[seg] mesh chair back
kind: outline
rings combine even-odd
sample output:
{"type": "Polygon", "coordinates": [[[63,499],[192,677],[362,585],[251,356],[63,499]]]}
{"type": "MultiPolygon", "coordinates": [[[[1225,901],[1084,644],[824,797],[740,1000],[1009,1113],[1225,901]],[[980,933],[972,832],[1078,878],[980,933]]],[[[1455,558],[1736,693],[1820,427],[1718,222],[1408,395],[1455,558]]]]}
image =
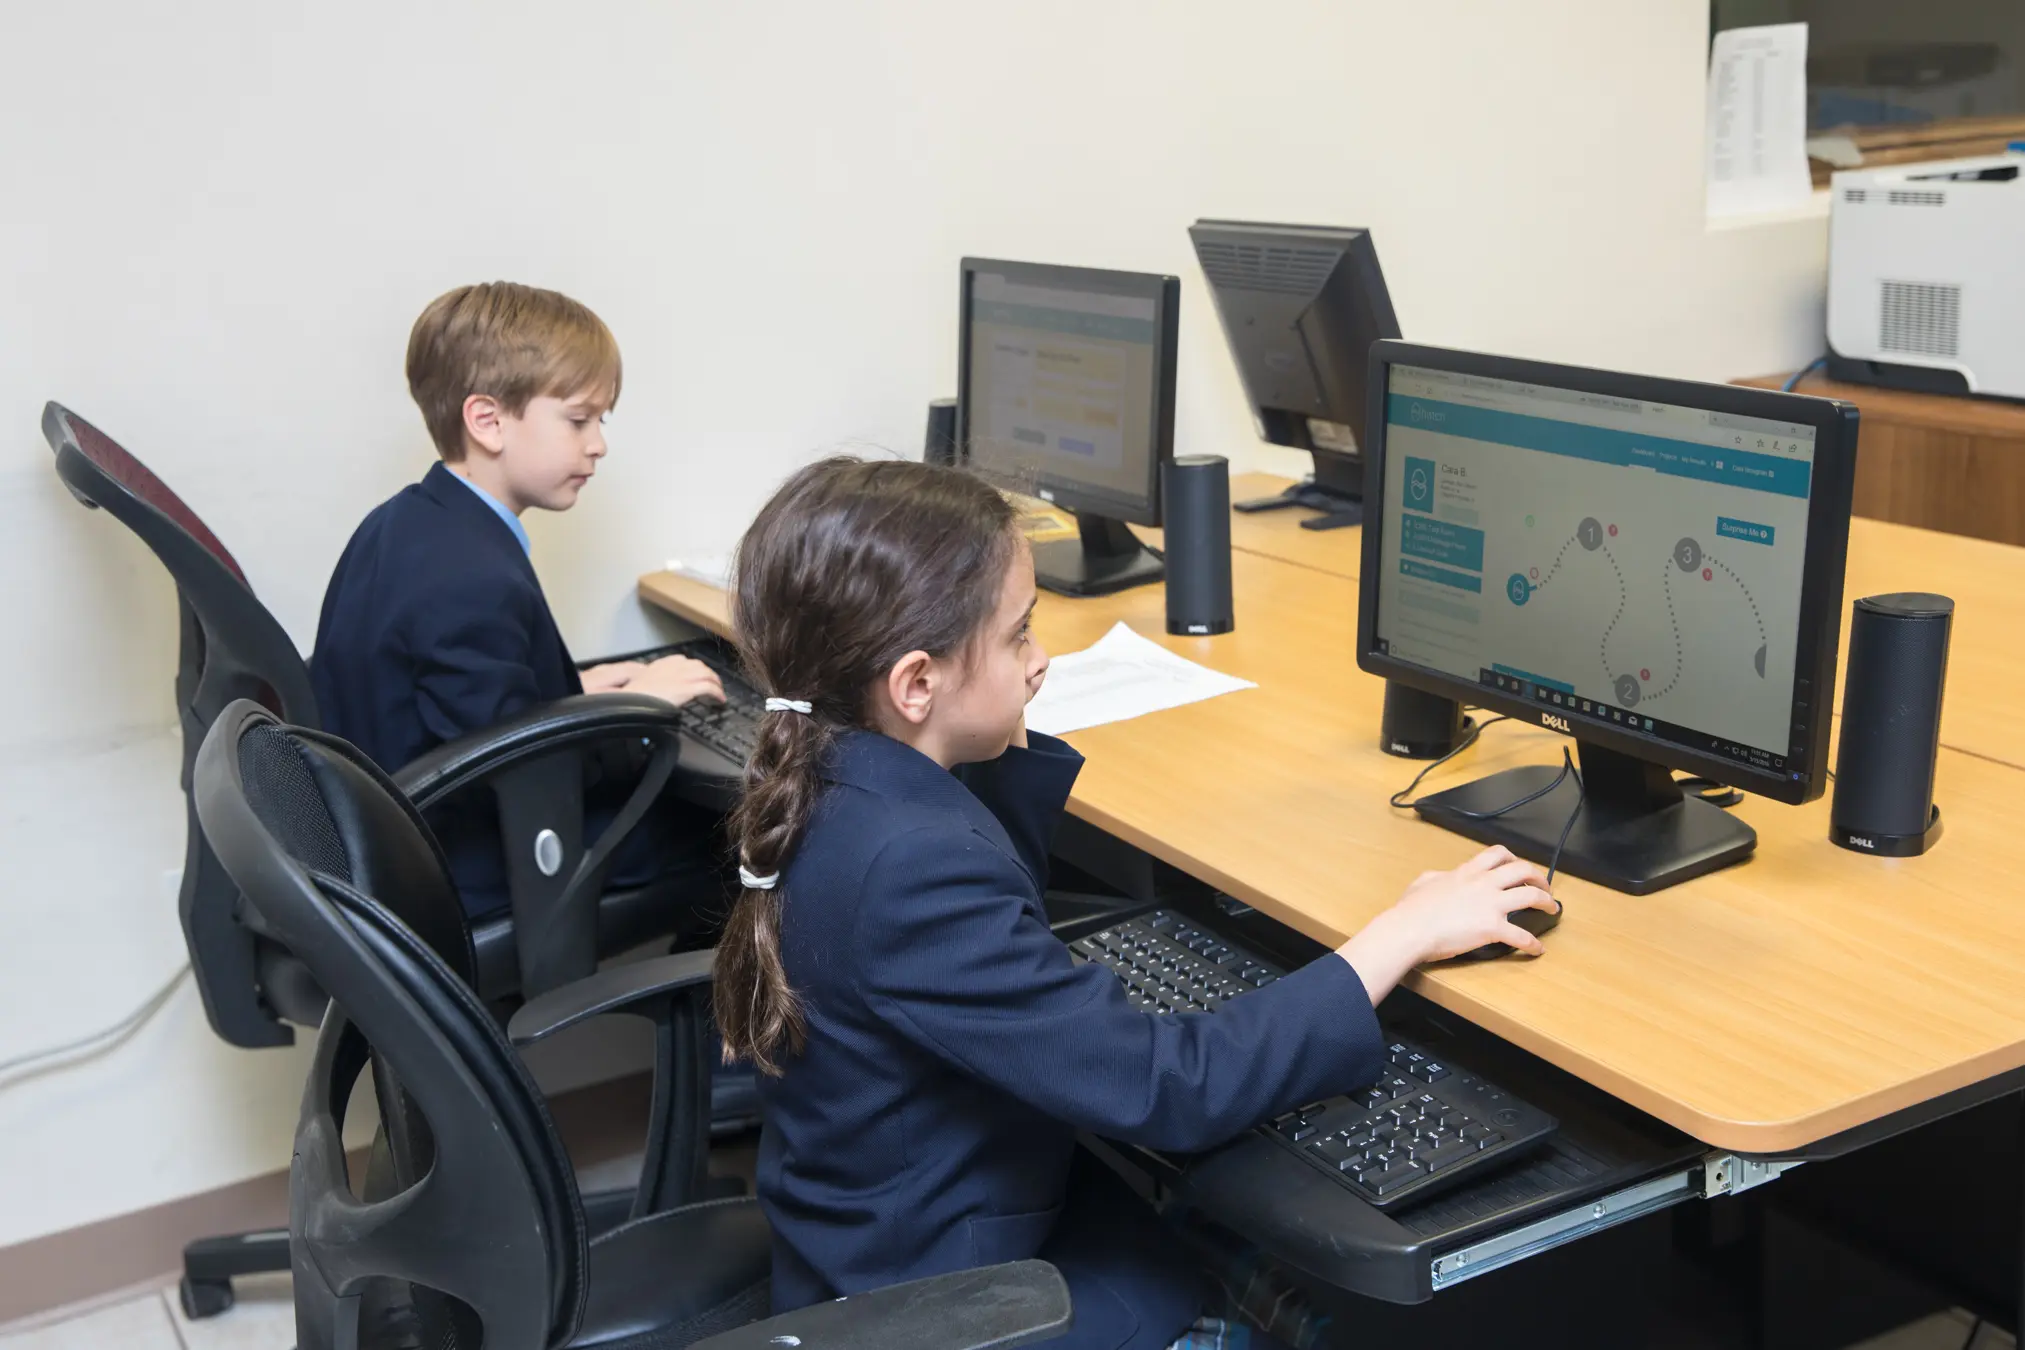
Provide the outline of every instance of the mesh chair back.
{"type": "Polygon", "coordinates": [[[583,1314],[586,1249],[584,1217],[566,1156],[528,1072],[469,987],[470,941],[439,848],[409,804],[364,757],[337,739],[285,725],[250,701],[225,709],[200,749],[193,788],[198,812],[225,870],[332,998],[305,1098],[291,1177],[291,1230],[299,1344],[306,1350],[352,1350],[363,1314],[390,1284],[408,1290],[422,1343],[434,1350],[541,1350],[569,1339],[583,1314]],[[357,1079],[370,1063],[381,1095],[383,1166],[361,1197],[347,1178],[342,1141],[344,1110],[357,1079]]]}
{"type": "MultiPolygon", "coordinates": [[[[174,693],[183,737],[182,783],[187,791],[197,749],[219,711],[238,698],[254,699],[296,723],[316,725],[318,718],[306,667],[289,637],[249,589],[243,570],[217,537],[165,483],[109,436],[56,402],[44,409],[43,428],[61,479],[77,499],[118,519],[156,554],[177,585],[181,644],[174,693]]],[[[193,816],[189,819],[179,909],[199,988],[212,1026],[225,1041],[250,1048],[286,1044],[294,1039],[282,1016],[315,1021],[321,1003],[314,989],[280,1007],[262,996],[261,965],[274,959],[240,920],[238,893],[225,882],[193,816]]]]}

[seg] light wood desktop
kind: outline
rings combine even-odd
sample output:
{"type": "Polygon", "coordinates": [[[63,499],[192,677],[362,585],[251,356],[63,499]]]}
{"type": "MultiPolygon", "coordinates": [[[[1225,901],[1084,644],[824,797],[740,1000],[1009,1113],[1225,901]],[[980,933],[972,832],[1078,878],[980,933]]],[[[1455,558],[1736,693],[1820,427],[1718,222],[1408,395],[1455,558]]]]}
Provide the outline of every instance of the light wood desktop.
{"type": "MultiPolygon", "coordinates": [[[[2025,768],[2025,720],[2015,716],[2021,656],[2025,658],[2025,548],[1861,517],[1851,522],[1839,651],[1846,656],[1851,602],[1863,596],[1898,591],[1929,591],[1951,596],[1957,603],[1943,713],[1942,745],[2025,768]]],[[[1320,532],[1301,529],[1298,521],[1312,513],[1295,511],[1233,516],[1232,547],[1354,580],[1361,568],[1361,528],[1320,532]]],[[[1233,477],[1233,499],[1277,492],[1288,480],[1257,473],[1233,477]]],[[[1839,669],[1834,700],[1838,713],[1843,699],[1839,669]]]]}
{"type": "MultiPolygon", "coordinates": [[[[1763,1154],[1792,1150],[2025,1063],[2025,909],[2010,861],[2025,771],[1943,751],[1938,780],[1947,836],[1926,858],[1886,862],[1829,845],[1826,800],[1797,809],[1749,797],[1737,812],[1760,832],[1758,855],[1746,865],[1636,899],[1565,877],[1556,884],[1568,912],[1537,963],[1513,959],[1423,971],[1411,983],[1427,997],[1716,1147],[1763,1154]]],[[[1233,558],[1238,630],[1216,638],[1168,638],[1158,586],[1085,602],[1044,595],[1034,620],[1040,640],[1057,653],[1087,646],[1119,619],[1183,655],[1259,683],[1259,688],[1069,737],[1089,759],[1070,805],[1073,813],[1328,944],[1342,940],[1393,899],[1418,872],[1461,862],[1476,846],[1386,805],[1419,767],[1375,748],[1382,683],[1354,666],[1355,584],[1347,578],[1240,551],[1233,558]]],[[[1439,787],[1514,764],[1556,761],[1566,739],[1507,722],[1422,786],[1439,787]]],[[[642,597],[718,632],[726,626],[724,595],[703,583],[661,572],[640,579],[642,597]]]]}

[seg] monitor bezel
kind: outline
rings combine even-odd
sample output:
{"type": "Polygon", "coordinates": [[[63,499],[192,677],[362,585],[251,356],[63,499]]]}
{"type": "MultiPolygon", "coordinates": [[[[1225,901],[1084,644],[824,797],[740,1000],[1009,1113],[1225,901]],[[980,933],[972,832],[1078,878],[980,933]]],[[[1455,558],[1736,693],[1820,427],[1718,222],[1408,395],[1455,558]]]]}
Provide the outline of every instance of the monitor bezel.
{"type": "Polygon", "coordinates": [[[1005,489],[1036,497],[1065,509],[1152,527],[1161,526],[1160,467],[1173,456],[1178,348],[1179,278],[1168,275],[964,256],[960,264],[960,290],[957,397],[955,440],[962,461],[971,471],[1005,489]],[[983,270],[1030,284],[1079,288],[1151,300],[1155,307],[1154,387],[1151,425],[1152,441],[1143,493],[1128,494],[1037,469],[1030,474],[1014,473],[988,466],[971,454],[971,323],[973,278],[983,270]]]}
{"type": "Polygon", "coordinates": [[[1377,394],[1367,411],[1365,476],[1368,511],[1363,529],[1358,614],[1358,665],[1371,674],[1519,720],[1531,722],[1604,748],[1702,776],[1772,799],[1795,804],[1812,800],[1825,791],[1858,426],[1857,408],[1845,402],[1738,386],[1634,375],[1386,340],[1375,344],[1369,356],[1371,387],[1377,394]],[[1788,746],[1800,745],[1781,770],[1766,770],[1563,708],[1551,707],[1387,655],[1377,649],[1375,626],[1382,553],[1388,430],[1386,408],[1390,371],[1395,364],[1792,423],[1814,428],[1815,438],[1788,746]]]}

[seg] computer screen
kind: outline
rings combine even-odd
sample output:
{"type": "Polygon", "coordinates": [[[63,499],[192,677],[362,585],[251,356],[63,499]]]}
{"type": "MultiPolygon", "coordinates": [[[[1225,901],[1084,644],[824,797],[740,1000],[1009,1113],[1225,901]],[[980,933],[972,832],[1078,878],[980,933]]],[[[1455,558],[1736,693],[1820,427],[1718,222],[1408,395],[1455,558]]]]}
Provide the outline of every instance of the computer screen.
{"type": "Polygon", "coordinates": [[[1820,796],[1824,783],[1856,440],[1856,410],[1826,399],[1595,371],[1380,341],[1371,354],[1371,388],[1384,391],[1368,422],[1367,518],[1360,576],[1359,663],[1366,670],[1463,704],[1544,725],[1577,739],[1582,764],[1508,770],[1415,801],[1423,817],[1544,862],[1566,856],[1566,869],[1639,894],[1745,857],[1756,839],[1746,824],[1682,793],[1670,773],[1678,769],[1790,803],[1820,796]]]}
{"type": "Polygon", "coordinates": [[[1160,462],[1172,457],[1178,282],[1169,276],[967,258],[962,263],[957,438],[969,467],[1008,487],[1075,511],[1082,526],[1081,552],[1036,560],[1043,583],[1082,594],[1160,578],[1158,566],[1123,526],[1160,524],[1160,462]],[[1093,562],[1088,575],[1068,576],[1086,556],[1093,562]]]}
{"type": "Polygon", "coordinates": [[[1364,229],[1199,219],[1188,231],[1262,439],[1313,453],[1314,475],[1279,496],[1238,503],[1237,510],[1252,511],[1299,505],[1325,514],[1302,521],[1309,530],[1354,525],[1361,519],[1363,480],[1358,441],[1364,434],[1368,399],[1366,363],[1372,342],[1401,335],[1371,234],[1364,229]]]}
{"type": "Polygon", "coordinates": [[[1387,483],[1376,632],[1384,651],[1404,661],[1764,769],[1783,772],[1792,750],[1792,700],[1816,431],[1811,426],[1403,365],[1391,366],[1386,396],[1388,452],[1398,467],[1387,483]]]}

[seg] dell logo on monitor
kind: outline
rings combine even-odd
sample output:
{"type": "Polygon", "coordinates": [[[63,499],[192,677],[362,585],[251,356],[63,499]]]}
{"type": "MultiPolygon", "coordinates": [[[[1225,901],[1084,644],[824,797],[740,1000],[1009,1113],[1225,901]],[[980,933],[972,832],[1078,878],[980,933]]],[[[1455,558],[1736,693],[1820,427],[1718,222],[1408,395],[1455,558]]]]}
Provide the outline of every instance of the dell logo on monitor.
{"type": "Polygon", "coordinates": [[[1572,728],[1569,722],[1562,717],[1553,714],[1543,713],[1541,718],[1543,725],[1555,730],[1572,735],[1572,728]]]}

